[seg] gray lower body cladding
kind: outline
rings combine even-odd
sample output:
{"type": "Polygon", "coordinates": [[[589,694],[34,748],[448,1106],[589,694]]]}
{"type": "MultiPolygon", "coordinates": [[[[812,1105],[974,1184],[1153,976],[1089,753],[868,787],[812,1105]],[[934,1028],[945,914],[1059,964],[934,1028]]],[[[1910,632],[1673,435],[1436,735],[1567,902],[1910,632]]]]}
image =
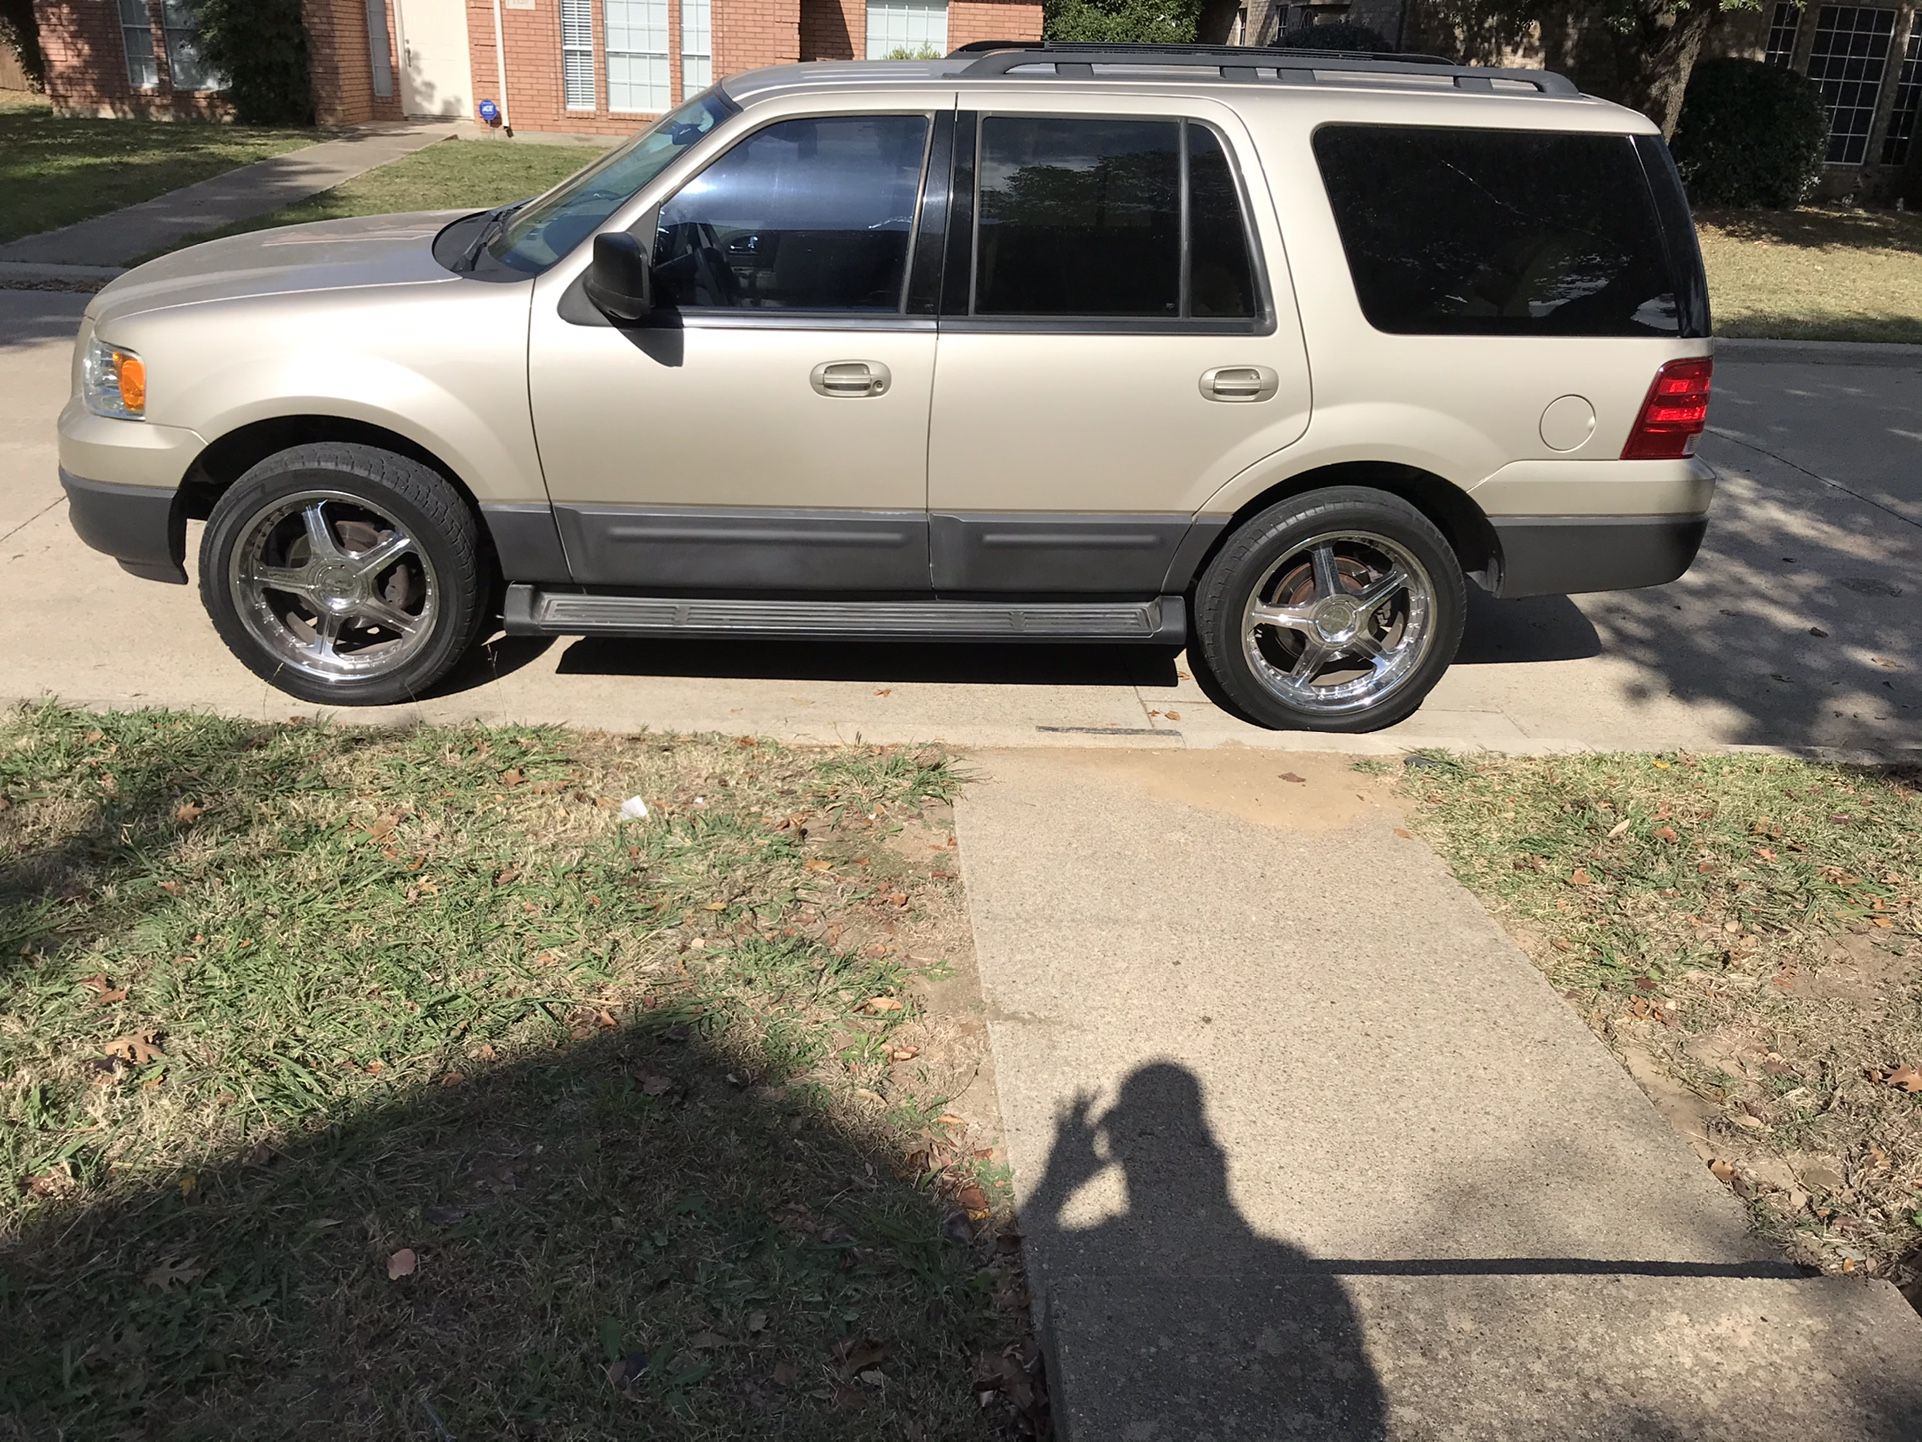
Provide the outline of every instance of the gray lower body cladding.
{"type": "Polygon", "coordinates": [[[148,579],[183,585],[187,580],[184,559],[186,517],[177,491],[88,480],[61,469],[58,474],[69,503],[69,522],[84,544],[115,558],[127,572],[148,579]]]}
{"type": "Polygon", "coordinates": [[[821,593],[847,595],[925,591],[1065,596],[1091,594],[1149,597],[1183,590],[1225,519],[1174,514],[951,513],[898,510],[657,507],[562,503],[543,526],[544,507],[490,504],[482,507],[508,580],[550,583],[570,579],[581,586],[670,591],[821,593]]]}
{"type": "Polygon", "coordinates": [[[1501,554],[1500,577],[1494,592],[1504,599],[1639,588],[1665,584],[1678,578],[1690,567],[1704,540],[1708,522],[1707,515],[1660,515],[1620,517],[1491,517],[1501,554]]]}
{"type": "Polygon", "coordinates": [[[1143,601],[881,600],[773,599],[615,595],[574,590],[550,590],[523,584],[507,588],[503,626],[511,635],[607,635],[673,637],[774,637],[831,640],[1098,642],[1184,644],[1187,632],[1187,606],[1181,597],[1165,596],[1143,601]]]}

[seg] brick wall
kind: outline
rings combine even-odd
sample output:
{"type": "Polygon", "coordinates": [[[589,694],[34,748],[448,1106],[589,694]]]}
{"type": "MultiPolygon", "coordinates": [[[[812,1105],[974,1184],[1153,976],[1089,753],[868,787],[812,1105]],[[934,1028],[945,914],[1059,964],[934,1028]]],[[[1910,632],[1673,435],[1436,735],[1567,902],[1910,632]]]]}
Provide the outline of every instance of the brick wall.
{"type": "Polygon", "coordinates": [[[173,90],[165,50],[161,0],[147,0],[157,81],[154,86],[136,89],[131,81],[117,0],[34,0],[34,11],[46,60],[48,95],[56,112],[64,114],[160,118],[226,118],[231,110],[219,96],[203,92],[173,90]]]}
{"type": "Polygon", "coordinates": [[[1037,40],[1041,38],[1042,10],[1039,0],[949,0],[948,41],[950,50],[982,40],[1037,40]]]}
{"type": "Polygon", "coordinates": [[[865,55],[865,0],[800,0],[799,18],[800,34],[799,58],[803,60],[846,60],[865,55]]]}
{"type": "Polygon", "coordinates": [[[302,0],[302,17],[307,36],[311,80],[317,122],[326,127],[402,119],[399,78],[396,58],[399,54],[391,2],[385,6],[388,35],[388,95],[375,94],[366,0],[302,0]]]}
{"type": "MultiPolygon", "coordinates": [[[[648,124],[655,115],[611,111],[608,105],[604,52],[604,14],[600,0],[593,0],[595,105],[592,109],[568,110],[563,99],[559,0],[533,0],[528,8],[501,7],[509,118],[515,130],[624,134],[648,124]]],[[[712,74],[717,78],[755,68],[807,59],[846,59],[865,55],[865,0],[712,0],[712,74]]],[[[950,0],[949,47],[980,39],[1027,39],[1040,37],[1040,0],[950,0]]],[[[466,0],[471,64],[476,96],[501,100],[492,0],[466,0]]],[[[681,79],[681,0],[670,0],[669,66],[673,104],[686,99],[681,79]]]]}

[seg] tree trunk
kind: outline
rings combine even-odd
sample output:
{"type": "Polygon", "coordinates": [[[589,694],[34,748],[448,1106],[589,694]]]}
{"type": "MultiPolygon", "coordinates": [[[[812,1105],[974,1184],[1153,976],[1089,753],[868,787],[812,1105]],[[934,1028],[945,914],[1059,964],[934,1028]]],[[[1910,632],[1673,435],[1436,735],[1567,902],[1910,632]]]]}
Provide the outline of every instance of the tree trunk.
{"type": "Polygon", "coordinates": [[[1615,7],[1576,2],[1543,19],[1543,34],[1549,68],[1565,70],[1588,92],[1644,112],[1660,126],[1665,137],[1673,134],[1688,79],[1719,8],[1719,0],[1627,0],[1615,7]]]}

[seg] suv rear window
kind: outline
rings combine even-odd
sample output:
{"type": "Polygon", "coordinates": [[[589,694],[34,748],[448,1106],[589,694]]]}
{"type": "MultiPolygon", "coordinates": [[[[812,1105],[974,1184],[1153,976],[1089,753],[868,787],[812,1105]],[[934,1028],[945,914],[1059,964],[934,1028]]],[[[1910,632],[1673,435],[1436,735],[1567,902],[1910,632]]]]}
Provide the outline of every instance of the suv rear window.
{"type": "Polygon", "coordinates": [[[1682,328],[1676,286],[1641,158],[1629,136],[1522,131],[1335,124],[1317,130],[1313,146],[1364,314],[1381,331],[1409,334],[1677,335],[1682,328]]]}

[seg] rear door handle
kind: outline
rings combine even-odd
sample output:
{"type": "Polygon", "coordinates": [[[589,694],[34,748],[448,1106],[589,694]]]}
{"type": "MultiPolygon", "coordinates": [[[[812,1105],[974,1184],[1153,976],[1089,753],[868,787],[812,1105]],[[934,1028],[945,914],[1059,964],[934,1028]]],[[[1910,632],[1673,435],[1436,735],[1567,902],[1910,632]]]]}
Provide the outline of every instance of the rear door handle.
{"type": "Polygon", "coordinates": [[[1255,402],[1268,400],[1278,392],[1279,380],[1277,372],[1265,366],[1236,365],[1211,368],[1201,375],[1199,383],[1200,392],[1206,399],[1224,402],[1255,402]]]}
{"type": "Polygon", "coordinates": [[[811,386],[821,395],[839,398],[853,398],[883,395],[889,387],[891,376],[888,367],[880,362],[855,361],[831,361],[815,365],[810,376],[811,386]]]}

